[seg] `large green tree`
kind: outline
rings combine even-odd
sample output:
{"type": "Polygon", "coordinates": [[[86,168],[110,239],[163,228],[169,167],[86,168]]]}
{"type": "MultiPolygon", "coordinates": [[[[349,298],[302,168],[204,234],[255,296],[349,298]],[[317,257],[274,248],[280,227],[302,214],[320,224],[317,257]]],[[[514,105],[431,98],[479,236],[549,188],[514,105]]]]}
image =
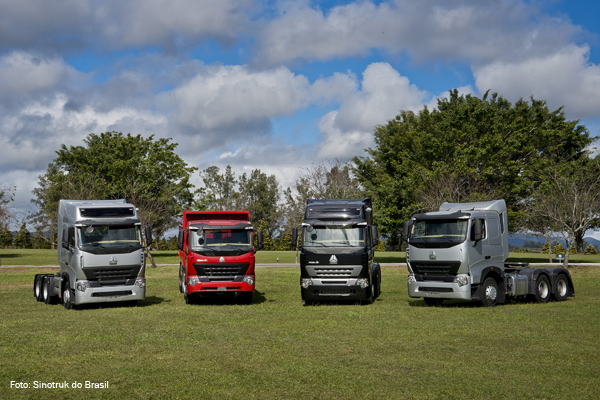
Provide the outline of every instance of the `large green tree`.
{"type": "Polygon", "coordinates": [[[56,152],[58,157],[49,164],[46,174],[40,176],[37,188],[32,191],[35,197],[32,201],[40,210],[35,216],[37,222],[46,226],[50,231],[55,232],[58,203],[59,199],[125,199],[140,209],[140,217],[143,223],[151,227],[156,236],[160,237],[168,229],[176,224],[176,215],[193,201],[192,185],[189,181],[190,175],[197,169],[187,165],[176,153],[177,144],[163,138],[157,139],[152,136],[145,138],[140,135],[123,134],[119,132],[108,132],[99,134],[89,134],[84,141],[84,146],[63,146],[56,152]]]}
{"type": "Polygon", "coordinates": [[[14,245],[21,249],[29,249],[33,248],[33,243],[30,232],[28,231],[25,220],[23,221],[21,226],[17,234],[14,239],[14,245]]]}
{"type": "Polygon", "coordinates": [[[523,227],[523,203],[531,191],[534,174],[541,167],[543,159],[576,157],[592,141],[585,127],[574,121],[567,121],[561,109],[550,111],[545,102],[532,98],[528,101],[520,100],[513,104],[495,93],[481,98],[470,95],[460,95],[457,90],[452,90],[448,98],[440,99],[435,110],[425,108],[418,112],[403,111],[394,119],[376,129],[374,135],[375,147],[367,149],[368,156],[354,158],[355,172],[366,192],[374,201],[375,216],[381,231],[388,236],[392,245],[397,245],[402,221],[407,220],[413,213],[437,208],[442,201],[462,202],[504,198],[507,202],[512,231],[523,227]]]}

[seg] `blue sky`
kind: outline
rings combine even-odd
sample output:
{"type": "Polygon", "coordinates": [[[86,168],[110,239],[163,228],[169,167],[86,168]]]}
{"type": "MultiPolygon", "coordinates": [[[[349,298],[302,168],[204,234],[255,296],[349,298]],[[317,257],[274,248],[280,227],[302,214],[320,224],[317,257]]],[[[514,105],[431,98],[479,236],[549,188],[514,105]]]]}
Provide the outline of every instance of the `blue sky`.
{"type": "Polygon", "coordinates": [[[401,111],[434,107],[437,100],[453,88],[479,96],[490,89],[512,101],[533,96],[547,101],[551,109],[563,106],[567,118],[581,120],[594,136],[600,136],[600,6],[597,1],[443,0],[335,1],[279,0],[64,0],[59,2],[39,0],[0,1],[0,185],[17,188],[13,209],[21,220],[28,211],[35,211],[29,201],[31,192],[61,144],[80,145],[87,134],[112,131],[172,138],[185,161],[199,168],[231,165],[237,175],[257,168],[276,176],[285,188],[305,166],[337,158],[344,162],[373,144],[373,127],[395,117],[401,111]]]}

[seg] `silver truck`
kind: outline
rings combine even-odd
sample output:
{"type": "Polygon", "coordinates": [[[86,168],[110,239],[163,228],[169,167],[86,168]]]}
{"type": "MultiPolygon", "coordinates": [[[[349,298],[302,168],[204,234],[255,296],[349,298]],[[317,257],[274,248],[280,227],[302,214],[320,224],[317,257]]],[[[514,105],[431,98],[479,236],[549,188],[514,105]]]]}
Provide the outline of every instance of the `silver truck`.
{"type": "Polygon", "coordinates": [[[443,203],[438,212],[431,212],[414,215],[411,220],[404,223],[402,238],[407,241],[406,258],[409,272],[408,281],[408,293],[411,298],[423,298],[427,305],[440,305],[444,299],[479,300],[485,307],[505,303],[508,298],[524,297],[543,304],[552,297],[559,302],[574,296],[574,288],[569,271],[564,268],[530,268],[527,263],[514,263],[506,262],[509,254],[507,209],[504,199],[486,202],[464,203],[443,203]]]}
{"type": "Polygon", "coordinates": [[[127,302],[132,306],[145,299],[145,263],[144,244],[149,245],[152,241],[150,229],[146,228],[145,233],[146,243],[143,242],[142,227],[136,208],[124,200],[60,200],[59,204],[57,225],[58,235],[58,262],[61,270],[55,275],[43,274],[34,275],[34,295],[37,300],[49,304],[62,303],[67,310],[81,304],[114,302],[127,302]]]}

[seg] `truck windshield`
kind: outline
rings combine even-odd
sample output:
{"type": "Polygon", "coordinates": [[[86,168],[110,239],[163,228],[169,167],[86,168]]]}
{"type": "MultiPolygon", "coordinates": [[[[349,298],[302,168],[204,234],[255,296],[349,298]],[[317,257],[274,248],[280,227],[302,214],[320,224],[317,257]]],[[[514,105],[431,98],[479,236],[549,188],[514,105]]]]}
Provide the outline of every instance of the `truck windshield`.
{"type": "Polygon", "coordinates": [[[80,247],[83,249],[96,248],[119,247],[133,247],[142,248],[142,243],[141,236],[139,227],[135,226],[86,226],[78,229],[80,247]]]}
{"type": "Polygon", "coordinates": [[[324,227],[306,227],[304,230],[304,237],[303,246],[336,247],[341,247],[364,246],[364,228],[360,227],[342,226],[326,226],[324,227]]]}
{"type": "Polygon", "coordinates": [[[250,251],[252,248],[252,230],[235,229],[227,230],[215,229],[213,230],[194,230],[190,231],[190,246],[192,251],[213,250],[245,250],[250,251]]]}
{"type": "Polygon", "coordinates": [[[468,219],[460,219],[458,220],[418,220],[414,222],[410,238],[410,243],[421,242],[440,242],[459,243],[465,241],[468,225],[468,219]]]}

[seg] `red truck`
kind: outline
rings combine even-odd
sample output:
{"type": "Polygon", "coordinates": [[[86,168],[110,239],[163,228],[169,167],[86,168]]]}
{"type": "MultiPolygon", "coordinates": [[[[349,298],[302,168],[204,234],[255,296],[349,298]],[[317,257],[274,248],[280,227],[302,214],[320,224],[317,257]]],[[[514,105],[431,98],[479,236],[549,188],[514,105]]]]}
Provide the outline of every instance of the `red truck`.
{"type": "Polygon", "coordinates": [[[262,232],[257,230],[257,245],[254,247],[254,230],[250,222],[248,211],[184,211],[182,219],[179,224],[178,242],[180,263],[179,278],[179,289],[188,305],[201,297],[218,296],[225,296],[237,298],[242,303],[251,304],[255,286],[255,252],[262,248],[262,232]]]}

